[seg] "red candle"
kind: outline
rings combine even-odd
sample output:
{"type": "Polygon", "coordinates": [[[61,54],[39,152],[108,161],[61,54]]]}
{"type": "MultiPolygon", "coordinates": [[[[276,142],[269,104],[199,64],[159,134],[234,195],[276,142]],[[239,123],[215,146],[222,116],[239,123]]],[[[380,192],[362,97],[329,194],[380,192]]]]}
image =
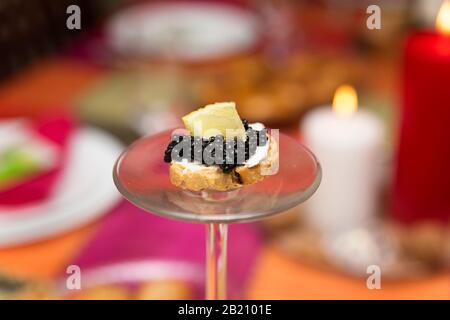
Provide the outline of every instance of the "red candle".
{"type": "Polygon", "coordinates": [[[436,32],[422,32],[414,34],[407,40],[404,58],[403,90],[403,100],[398,155],[394,187],[393,206],[393,214],[398,221],[405,223],[412,223],[430,220],[441,222],[449,222],[450,214],[450,24],[450,2],[445,2],[438,16],[436,32]]]}

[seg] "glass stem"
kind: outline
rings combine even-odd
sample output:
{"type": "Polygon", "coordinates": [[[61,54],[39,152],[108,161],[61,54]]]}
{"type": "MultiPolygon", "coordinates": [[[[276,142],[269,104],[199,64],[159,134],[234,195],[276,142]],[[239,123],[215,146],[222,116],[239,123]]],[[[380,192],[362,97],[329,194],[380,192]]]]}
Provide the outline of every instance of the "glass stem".
{"type": "Polygon", "coordinates": [[[211,223],[206,225],[207,230],[206,231],[206,300],[222,300],[226,299],[226,287],[227,259],[227,224],[219,224],[211,223]]]}

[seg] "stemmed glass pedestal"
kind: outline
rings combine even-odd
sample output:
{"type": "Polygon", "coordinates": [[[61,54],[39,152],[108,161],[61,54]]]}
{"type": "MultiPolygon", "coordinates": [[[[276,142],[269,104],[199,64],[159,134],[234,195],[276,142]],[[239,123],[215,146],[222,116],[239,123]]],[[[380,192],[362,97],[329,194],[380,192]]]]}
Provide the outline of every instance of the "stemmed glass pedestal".
{"type": "Polygon", "coordinates": [[[169,130],[159,134],[142,138],[133,143],[121,154],[114,167],[113,176],[115,184],[124,197],[137,206],[151,213],[165,217],[189,222],[204,223],[206,227],[206,299],[227,299],[226,285],[227,279],[227,228],[229,223],[256,221],[285,211],[307,200],[319,186],[321,178],[321,168],[314,155],[297,141],[283,134],[279,134],[279,164],[277,173],[266,177],[263,181],[234,190],[223,192],[206,190],[193,192],[177,188],[169,182],[169,165],[163,162],[163,154],[174,130],[169,130]]]}

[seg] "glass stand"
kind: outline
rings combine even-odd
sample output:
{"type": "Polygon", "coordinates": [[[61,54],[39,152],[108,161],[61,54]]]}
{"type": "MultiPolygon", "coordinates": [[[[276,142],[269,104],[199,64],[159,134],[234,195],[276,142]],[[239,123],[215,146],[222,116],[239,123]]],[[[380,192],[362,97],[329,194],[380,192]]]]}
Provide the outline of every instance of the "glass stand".
{"type": "Polygon", "coordinates": [[[117,160],[113,173],[114,181],[118,189],[127,200],[148,212],[168,218],[206,224],[206,299],[227,299],[227,232],[229,223],[256,221],[287,210],[307,200],[319,186],[321,178],[321,168],[313,154],[295,140],[282,134],[279,135],[279,164],[277,173],[266,177],[263,181],[234,190],[225,192],[211,191],[192,192],[183,190],[172,185],[169,180],[169,165],[163,162],[163,154],[174,130],[169,130],[157,135],[141,138],[128,147],[117,160]]]}
{"type": "Polygon", "coordinates": [[[206,286],[205,290],[206,294],[206,299],[211,300],[225,300],[227,296],[226,297],[227,261],[227,236],[228,228],[227,224],[219,224],[211,223],[206,225],[206,286]]]}

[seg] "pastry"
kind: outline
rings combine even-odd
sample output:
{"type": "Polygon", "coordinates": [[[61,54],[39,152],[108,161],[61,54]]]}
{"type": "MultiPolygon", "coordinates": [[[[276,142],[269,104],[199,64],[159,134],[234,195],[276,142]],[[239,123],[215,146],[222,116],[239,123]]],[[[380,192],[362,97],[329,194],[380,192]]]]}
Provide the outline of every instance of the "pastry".
{"type": "Polygon", "coordinates": [[[208,105],[183,117],[184,124],[189,133],[185,135],[173,135],[164,155],[164,160],[170,164],[170,181],[175,186],[192,191],[209,190],[224,191],[234,189],[263,180],[266,175],[272,174],[272,169],[278,167],[278,143],[261,122],[250,124],[245,120],[241,120],[236,110],[235,102],[226,102],[208,105]]]}
{"type": "Polygon", "coordinates": [[[57,300],[61,299],[55,287],[50,282],[42,281],[36,281],[28,279],[17,278],[8,274],[0,273],[0,300],[57,300]]]}
{"type": "Polygon", "coordinates": [[[137,294],[136,299],[141,300],[188,300],[193,298],[192,290],[188,284],[184,282],[175,280],[161,280],[143,284],[139,289],[137,294]]]}
{"type": "Polygon", "coordinates": [[[237,102],[239,115],[253,122],[260,122],[270,125],[292,125],[298,123],[298,119],[309,109],[331,101],[335,90],[341,83],[358,81],[362,73],[359,67],[359,62],[354,59],[337,59],[332,55],[322,55],[295,52],[281,61],[273,61],[257,56],[253,56],[228,62],[200,75],[195,77],[191,84],[193,96],[200,105],[208,101],[221,101],[225,99],[231,99],[237,102]]]}
{"type": "Polygon", "coordinates": [[[128,291],[124,286],[116,285],[102,285],[94,287],[83,289],[75,294],[72,298],[74,300],[127,300],[132,298],[128,291]]]}

